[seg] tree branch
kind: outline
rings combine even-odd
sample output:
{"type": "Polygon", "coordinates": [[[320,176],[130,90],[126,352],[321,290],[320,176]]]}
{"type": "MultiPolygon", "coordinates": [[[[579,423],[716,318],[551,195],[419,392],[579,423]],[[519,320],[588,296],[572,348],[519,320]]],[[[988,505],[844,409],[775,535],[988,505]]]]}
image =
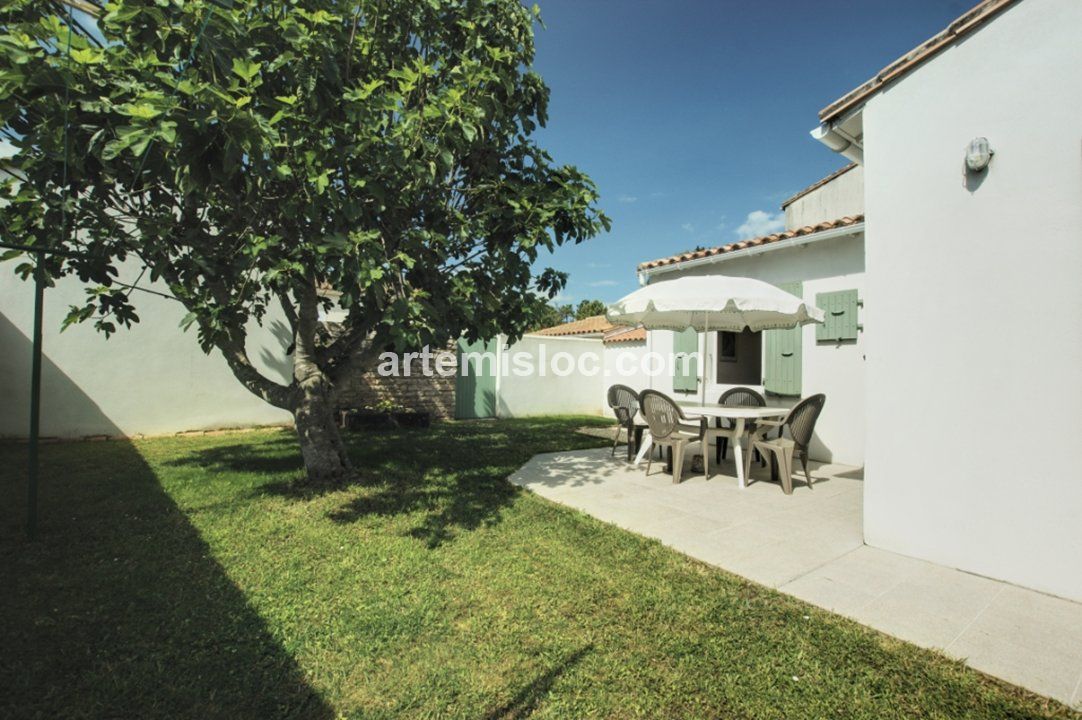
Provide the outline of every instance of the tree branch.
{"type": "MultiPolygon", "coordinates": [[[[233,329],[224,336],[216,333],[214,344],[219,350],[236,378],[251,392],[273,406],[287,410],[292,410],[295,392],[295,388],[272,381],[261,373],[252,363],[247,353],[246,344],[246,333],[242,327],[233,329]]],[[[158,263],[158,269],[178,301],[194,314],[201,326],[203,321],[196,304],[189,299],[184,292],[184,287],[176,273],[167,263],[158,263]]]]}

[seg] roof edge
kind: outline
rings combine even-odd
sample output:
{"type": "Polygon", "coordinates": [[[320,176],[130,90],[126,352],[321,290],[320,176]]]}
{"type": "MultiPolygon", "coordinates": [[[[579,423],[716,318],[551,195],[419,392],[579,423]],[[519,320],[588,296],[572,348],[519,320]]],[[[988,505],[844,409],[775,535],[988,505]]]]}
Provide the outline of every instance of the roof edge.
{"type": "Polygon", "coordinates": [[[878,91],[907,74],[929,60],[957,40],[971,33],[1020,0],[981,0],[983,1],[956,19],[946,28],[882,69],[872,78],[824,108],[819,113],[820,122],[828,123],[843,114],[861,105],[878,91]]]}
{"type": "Polygon", "coordinates": [[[602,340],[603,344],[613,344],[642,342],[646,342],[646,330],[641,327],[631,327],[623,326],[606,334],[602,340]]]}
{"type": "Polygon", "coordinates": [[[842,167],[798,192],[782,202],[781,207],[782,210],[786,209],[792,203],[801,198],[822,187],[851,170],[857,166],[857,162],[852,162],[847,165],[842,167]]]}
{"type": "Polygon", "coordinates": [[[864,214],[862,213],[829,221],[824,221],[819,223],[760,237],[743,240],[712,248],[682,253],[642,263],[637,266],[637,272],[650,272],[662,267],[672,266],[716,256],[721,256],[754,247],[768,245],[795,238],[809,236],[853,226],[864,222],[864,214]]]}
{"type": "Polygon", "coordinates": [[[608,321],[606,316],[602,314],[571,321],[557,325],[538,329],[528,334],[549,337],[566,337],[593,334],[601,335],[617,327],[608,321]]]}

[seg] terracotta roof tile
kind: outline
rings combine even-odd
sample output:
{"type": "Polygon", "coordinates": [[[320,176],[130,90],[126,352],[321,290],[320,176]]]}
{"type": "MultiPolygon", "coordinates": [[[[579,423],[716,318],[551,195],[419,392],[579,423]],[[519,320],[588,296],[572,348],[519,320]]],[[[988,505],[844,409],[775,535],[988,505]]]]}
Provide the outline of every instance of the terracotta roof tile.
{"type": "Polygon", "coordinates": [[[640,327],[634,328],[628,327],[620,326],[603,336],[603,344],[639,342],[645,342],[647,335],[646,329],[640,327]]]}
{"type": "Polygon", "coordinates": [[[650,270],[655,268],[729,253],[748,248],[770,244],[795,237],[804,236],[831,229],[850,226],[864,221],[864,214],[853,215],[830,221],[826,221],[793,230],[789,230],[765,236],[740,241],[717,247],[684,253],[643,263],[637,266],[639,271],[650,270]]]}
{"type": "Polygon", "coordinates": [[[567,336],[587,334],[605,333],[622,326],[616,326],[609,322],[604,315],[589,316],[583,319],[535,331],[530,334],[550,336],[567,336]]]}
{"type": "Polygon", "coordinates": [[[903,76],[937,54],[958,39],[973,32],[999,13],[1020,0],[983,0],[953,22],[945,29],[886,67],[874,77],[819,112],[821,122],[829,122],[862,103],[885,86],[903,76]]]}
{"type": "Polygon", "coordinates": [[[623,343],[645,341],[647,332],[641,328],[635,328],[623,325],[613,325],[603,315],[599,315],[572,322],[539,330],[530,334],[548,336],[571,336],[603,333],[603,343],[623,343]]]}

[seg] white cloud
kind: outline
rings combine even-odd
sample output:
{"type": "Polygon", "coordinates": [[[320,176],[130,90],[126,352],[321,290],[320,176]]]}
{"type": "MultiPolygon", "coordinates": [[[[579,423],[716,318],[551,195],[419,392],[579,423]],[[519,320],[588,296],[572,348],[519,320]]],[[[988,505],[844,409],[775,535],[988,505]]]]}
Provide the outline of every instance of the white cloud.
{"type": "Polygon", "coordinates": [[[587,284],[591,287],[608,287],[615,286],[619,283],[613,280],[599,280],[587,284]]]}
{"type": "Polygon", "coordinates": [[[631,204],[637,202],[638,198],[635,196],[625,195],[621,195],[618,199],[619,202],[627,204],[631,204]]]}
{"type": "Polygon", "coordinates": [[[739,239],[746,239],[775,233],[785,229],[785,218],[784,213],[771,214],[760,209],[749,213],[745,222],[734,231],[739,239]]]}
{"type": "Polygon", "coordinates": [[[696,228],[694,224],[690,223],[684,223],[680,226],[683,230],[689,233],[694,233],[696,228]]]}

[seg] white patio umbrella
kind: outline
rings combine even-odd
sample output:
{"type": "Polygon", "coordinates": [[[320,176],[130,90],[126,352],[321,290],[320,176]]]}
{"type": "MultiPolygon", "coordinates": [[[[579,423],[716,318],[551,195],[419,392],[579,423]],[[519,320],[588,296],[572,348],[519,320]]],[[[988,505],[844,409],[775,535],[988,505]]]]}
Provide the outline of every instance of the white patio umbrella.
{"type": "MultiPolygon", "coordinates": [[[[824,320],[824,312],[795,296],[765,282],[749,278],[716,276],[689,276],[657,282],[643,287],[609,306],[606,319],[615,324],[642,326],[648,330],[663,329],[681,331],[691,328],[703,334],[703,348],[704,368],[709,367],[706,361],[706,334],[710,331],[740,332],[747,328],[753,331],[794,327],[824,320]]],[[[705,404],[705,372],[701,384],[701,400],[705,404]]]]}

